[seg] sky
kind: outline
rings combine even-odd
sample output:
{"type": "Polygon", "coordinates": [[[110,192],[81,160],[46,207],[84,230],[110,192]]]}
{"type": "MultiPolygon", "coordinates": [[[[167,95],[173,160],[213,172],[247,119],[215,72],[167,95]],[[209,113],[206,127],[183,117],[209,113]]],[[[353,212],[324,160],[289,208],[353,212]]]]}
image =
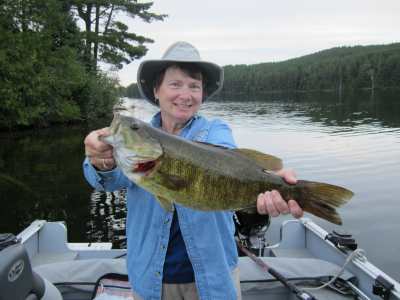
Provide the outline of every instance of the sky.
{"type": "Polygon", "coordinates": [[[187,41],[199,49],[202,59],[214,62],[220,65],[251,64],[266,62],[276,62],[309,54],[322,50],[340,46],[383,44],[400,42],[400,0],[279,0],[275,1],[265,0],[155,0],[150,11],[161,14],[169,14],[165,20],[146,23],[138,19],[124,17],[120,19],[129,26],[130,31],[153,39],[154,43],[145,44],[150,49],[145,56],[127,65],[118,71],[110,72],[113,76],[118,77],[124,87],[136,81],[136,72],[141,61],[149,59],[159,59],[167,48],[176,41],[187,41]]]}

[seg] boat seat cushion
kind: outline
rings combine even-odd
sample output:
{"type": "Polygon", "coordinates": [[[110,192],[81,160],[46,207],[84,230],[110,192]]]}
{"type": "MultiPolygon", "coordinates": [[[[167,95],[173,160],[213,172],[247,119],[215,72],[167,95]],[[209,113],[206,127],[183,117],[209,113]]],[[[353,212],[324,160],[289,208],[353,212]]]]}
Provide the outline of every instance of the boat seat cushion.
{"type": "MultiPolygon", "coordinates": [[[[80,260],[47,264],[34,267],[34,269],[37,273],[53,283],[66,282],[94,282],[100,277],[108,273],[112,273],[127,274],[125,259],[89,259],[85,260],[80,260]]],[[[269,266],[275,269],[284,276],[291,279],[302,278],[323,278],[332,277],[339,273],[341,266],[320,259],[304,258],[290,258],[262,257],[263,261],[269,266]]],[[[241,281],[251,281],[256,280],[275,279],[269,274],[262,270],[248,257],[241,257],[239,261],[240,277],[241,281]]],[[[346,270],[339,276],[344,280],[350,280],[355,276],[346,270]]]]}
{"type": "Polygon", "coordinates": [[[68,282],[72,283],[87,282],[94,284],[98,278],[108,273],[127,274],[126,263],[126,259],[86,259],[84,260],[79,260],[64,262],[60,262],[42,265],[34,267],[34,271],[54,284],[68,282]]]}

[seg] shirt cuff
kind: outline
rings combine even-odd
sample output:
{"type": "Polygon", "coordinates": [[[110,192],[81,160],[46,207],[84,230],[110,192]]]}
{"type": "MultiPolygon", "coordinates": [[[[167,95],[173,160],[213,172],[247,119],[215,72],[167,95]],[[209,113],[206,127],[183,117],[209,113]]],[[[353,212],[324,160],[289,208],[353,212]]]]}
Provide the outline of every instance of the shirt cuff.
{"type": "Polygon", "coordinates": [[[105,171],[98,170],[91,164],[89,159],[86,157],[83,164],[85,170],[88,177],[89,182],[91,182],[97,190],[105,190],[105,184],[109,181],[113,180],[117,174],[118,172],[118,168],[115,168],[111,170],[105,171]]]}

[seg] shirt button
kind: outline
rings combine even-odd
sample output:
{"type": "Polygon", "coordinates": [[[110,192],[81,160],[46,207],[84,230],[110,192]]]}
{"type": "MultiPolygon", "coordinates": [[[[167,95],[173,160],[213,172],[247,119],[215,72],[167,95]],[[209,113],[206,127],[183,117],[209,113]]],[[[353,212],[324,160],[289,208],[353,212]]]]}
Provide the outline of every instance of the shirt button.
{"type": "Polygon", "coordinates": [[[160,278],[161,274],[160,272],[156,272],[155,274],[158,278],[159,276],[160,278]]]}
{"type": "Polygon", "coordinates": [[[162,250],[165,250],[166,248],[165,244],[164,246],[163,244],[161,247],[162,250]]]}
{"type": "Polygon", "coordinates": [[[171,219],[167,218],[166,218],[164,222],[165,224],[169,223],[169,220],[171,219]]]}

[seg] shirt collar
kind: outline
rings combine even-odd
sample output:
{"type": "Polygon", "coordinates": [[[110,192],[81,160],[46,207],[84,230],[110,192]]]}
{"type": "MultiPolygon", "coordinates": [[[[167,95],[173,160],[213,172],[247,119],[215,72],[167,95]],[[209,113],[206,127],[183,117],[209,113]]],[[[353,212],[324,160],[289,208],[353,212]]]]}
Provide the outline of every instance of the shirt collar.
{"type": "MultiPolygon", "coordinates": [[[[161,128],[161,113],[159,110],[153,117],[150,122],[152,126],[157,128],[161,128]]],[[[199,116],[197,113],[185,124],[186,125],[182,128],[181,133],[183,133],[183,131],[188,130],[192,125],[194,120],[195,120],[200,117],[199,116]]]]}

